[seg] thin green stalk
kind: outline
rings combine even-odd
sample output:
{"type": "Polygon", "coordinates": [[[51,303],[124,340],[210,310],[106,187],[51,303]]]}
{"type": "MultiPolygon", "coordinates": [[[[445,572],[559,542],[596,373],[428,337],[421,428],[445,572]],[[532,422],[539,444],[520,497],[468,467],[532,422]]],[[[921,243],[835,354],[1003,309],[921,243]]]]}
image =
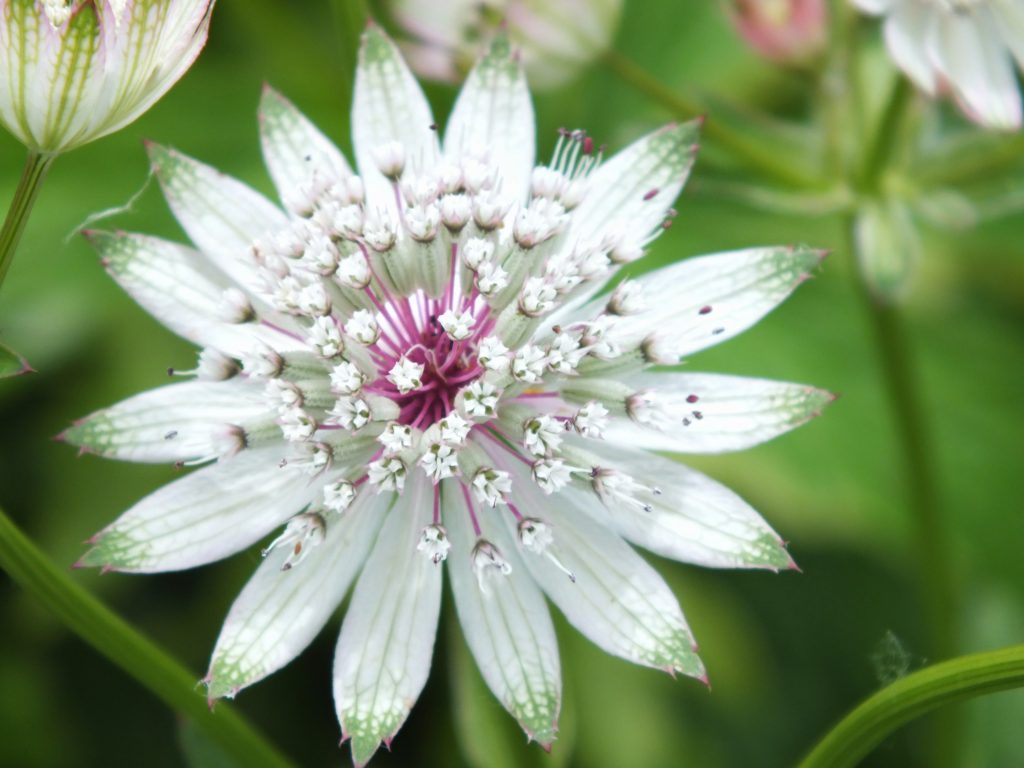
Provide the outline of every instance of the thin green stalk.
{"type": "Polygon", "coordinates": [[[943,705],[962,701],[982,695],[1024,686],[1024,645],[1016,645],[1005,649],[963,656],[925,668],[896,681],[862,702],[828,732],[800,764],[798,768],[853,768],[886,737],[902,725],[943,705]]]}
{"type": "Polygon", "coordinates": [[[206,700],[197,689],[196,677],[121,619],[49,562],[45,556],[0,509],[0,566],[11,578],[60,619],[72,631],[153,693],[171,708],[188,717],[240,765],[271,768],[287,768],[291,764],[240,716],[222,704],[218,704],[215,714],[208,709],[206,700]]]}
{"type": "MultiPolygon", "coordinates": [[[[710,141],[715,143],[749,166],[787,185],[804,189],[818,188],[822,185],[819,179],[802,172],[770,149],[750,140],[721,121],[710,119],[703,125],[702,133],[710,141]]],[[[613,49],[602,53],[601,59],[605,66],[627,83],[643,93],[681,119],[691,119],[709,112],[705,106],[681,93],[664,85],[655,77],[631,60],[613,49]]]]}
{"type": "Polygon", "coordinates": [[[9,208],[0,233],[0,287],[5,279],[31,210],[40,190],[45,175],[56,156],[38,153],[30,150],[26,159],[22,175],[9,208]]]}
{"type": "Polygon", "coordinates": [[[897,76],[888,100],[875,130],[871,136],[860,167],[859,189],[868,193],[875,193],[886,169],[891,163],[895,149],[899,144],[900,129],[906,115],[913,96],[913,89],[906,77],[897,76]]]}

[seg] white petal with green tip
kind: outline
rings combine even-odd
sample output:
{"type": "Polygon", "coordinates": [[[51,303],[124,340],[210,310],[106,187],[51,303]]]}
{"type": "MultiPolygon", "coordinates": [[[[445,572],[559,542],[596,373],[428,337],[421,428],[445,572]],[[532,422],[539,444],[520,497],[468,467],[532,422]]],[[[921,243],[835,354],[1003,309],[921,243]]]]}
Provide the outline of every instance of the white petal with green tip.
{"type": "Polygon", "coordinates": [[[605,233],[623,229],[643,241],[661,225],[684,185],[695,160],[700,123],[688,123],[666,126],[634,142],[597,168],[589,177],[585,198],[573,212],[572,236],[590,240],[600,240],[605,233]]]}
{"type": "Polygon", "coordinates": [[[270,409],[261,385],[243,378],[224,382],[188,381],[149,390],[89,416],[74,425],[63,433],[62,438],[88,452],[111,458],[139,462],[175,462],[215,457],[245,437],[238,430],[248,424],[272,425],[277,415],[270,409]]]}
{"type": "Polygon", "coordinates": [[[286,226],[289,221],[282,211],[261,195],[242,183],[175,150],[152,144],[148,148],[151,162],[172,211],[191,240],[212,262],[251,294],[259,295],[265,288],[252,252],[253,244],[269,232],[286,226]]]}
{"type": "Polygon", "coordinates": [[[353,174],[350,167],[336,146],[283,96],[269,86],[265,86],[259,112],[261,143],[265,161],[282,201],[300,192],[313,181],[324,185],[343,180],[353,174]]]}
{"type": "Polygon", "coordinates": [[[326,538],[294,568],[283,570],[282,565],[291,552],[288,547],[271,550],[232,606],[218,639],[206,680],[210,698],[230,696],[286,665],[309,645],[335,611],[364,562],[393,499],[364,491],[342,516],[325,512],[326,538]]]}
{"type": "Polygon", "coordinates": [[[797,286],[809,277],[825,254],[801,246],[749,249],[692,258],[638,277],[637,282],[642,286],[648,310],[621,318],[614,328],[614,335],[624,343],[636,343],[653,335],[657,340],[657,349],[662,355],[677,359],[730,339],[753,325],[790,295],[797,286]]]}
{"type": "MultiPolygon", "coordinates": [[[[732,491],[701,473],[674,461],[643,451],[617,447],[608,441],[592,441],[585,446],[607,462],[607,467],[621,469],[637,481],[661,492],[643,494],[640,499],[651,506],[648,511],[628,503],[615,503],[614,496],[606,499],[607,509],[592,503],[586,508],[596,520],[610,527],[631,542],[666,557],[709,567],[791,569],[794,564],[781,538],[750,505],[732,491]]],[[[568,495],[580,495],[580,491],[567,488],[568,495]]],[[[591,500],[591,496],[578,496],[582,499],[591,500]]]]}
{"type": "Polygon", "coordinates": [[[357,584],[343,622],[335,654],[333,691],[337,716],[345,738],[350,739],[354,764],[365,765],[383,742],[388,744],[405,720],[428,679],[440,610],[442,568],[415,550],[423,528],[431,522],[430,492],[424,476],[418,472],[401,495],[380,494],[392,507],[357,584]]]}
{"type": "Polygon", "coordinates": [[[440,155],[437,132],[429,105],[419,85],[402,59],[396,47],[375,24],[371,24],[364,34],[360,50],[353,101],[352,122],[352,136],[357,169],[365,185],[367,197],[378,205],[385,202],[390,206],[395,205],[390,183],[380,172],[374,159],[374,150],[393,142],[399,142],[404,148],[406,169],[415,173],[432,169],[440,155]]]}
{"type": "Polygon", "coordinates": [[[310,484],[308,475],[287,467],[280,467],[282,448],[243,450],[239,455],[198,470],[159,489],[136,504],[96,537],[95,544],[81,559],[80,565],[143,573],[183,570],[219,560],[252,545],[314,500],[319,488],[310,484]]]}
{"type": "Polygon", "coordinates": [[[502,174],[503,191],[522,204],[526,201],[534,159],[535,140],[534,113],[521,63],[511,50],[507,35],[498,35],[488,52],[474,67],[460,93],[445,130],[444,151],[446,158],[458,162],[465,153],[486,149],[502,174]]]}
{"type": "MultiPolygon", "coordinates": [[[[96,231],[87,233],[88,239],[98,251],[108,272],[139,304],[163,324],[184,338],[200,345],[213,347],[229,354],[243,354],[264,343],[277,347],[284,341],[287,347],[294,347],[298,344],[267,328],[226,323],[218,314],[224,302],[222,293],[234,283],[198,252],[190,248],[155,237],[121,232],[113,233],[96,231]]],[[[274,313],[270,316],[276,321],[286,324],[290,321],[274,313]]]]}
{"type": "Polygon", "coordinates": [[[561,699],[560,663],[554,629],[543,595],[526,570],[500,518],[511,515],[503,508],[476,511],[487,519],[481,520],[483,537],[495,546],[511,567],[507,574],[499,572],[483,574],[485,585],[483,589],[474,568],[471,554],[477,542],[461,492],[455,486],[444,489],[443,512],[451,543],[447,564],[450,583],[461,627],[471,652],[486,683],[505,708],[517,719],[529,737],[546,746],[555,740],[561,699]]]}
{"type": "MultiPolygon", "coordinates": [[[[521,499],[525,509],[536,510],[536,516],[551,527],[553,541],[542,555],[520,548],[520,557],[532,576],[574,627],[606,652],[638,664],[704,679],[704,666],[697,654],[695,642],[675,597],[658,573],[612,530],[595,522],[584,510],[596,504],[594,497],[567,487],[552,501],[543,496],[517,466],[514,484],[525,489],[521,499]]],[[[505,518],[510,531],[515,523],[505,518]]]]}
{"type": "Polygon", "coordinates": [[[710,374],[686,374],[660,373],[639,377],[629,382],[638,389],[635,418],[614,418],[603,433],[604,439],[613,445],[686,453],[716,453],[746,449],[772,439],[801,425],[819,414],[824,407],[834,399],[831,393],[805,385],[752,378],[710,374]]]}

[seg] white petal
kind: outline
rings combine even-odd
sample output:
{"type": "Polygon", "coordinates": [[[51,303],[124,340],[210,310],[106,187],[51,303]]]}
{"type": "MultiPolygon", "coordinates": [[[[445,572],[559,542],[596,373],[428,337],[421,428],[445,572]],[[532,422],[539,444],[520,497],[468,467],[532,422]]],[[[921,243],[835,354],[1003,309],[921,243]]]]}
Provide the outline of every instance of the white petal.
{"type": "Polygon", "coordinates": [[[343,623],[335,654],[333,690],[336,710],[344,738],[350,738],[354,763],[360,766],[367,763],[382,742],[388,745],[407,717],[429,676],[440,606],[442,568],[415,550],[422,530],[431,520],[430,492],[422,473],[416,472],[401,496],[382,494],[385,499],[396,500],[358,582],[343,623]]]}
{"type": "Polygon", "coordinates": [[[325,185],[343,180],[353,174],[338,148],[285,98],[269,86],[265,86],[261,100],[259,117],[263,152],[267,166],[282,200],[287,199],[307,186],[313,178],[325,185]]]}
{"type": "Polygon", "coordinates": [[[993,0],[992,11],[1005,43],[1014,55],[1019,67],[1024,68],[1024,5],[1017,0],[993,0]]]}
{"type": "Polygon", "coordinates": [[[684,374],[662,373],[639,378],[634,382],[642,389],[650,389],[669,417],[651,426],[626,418],[614,419],[605,431],[604,439],[614,445],[687,453],[715,453],[745,449],[774,438],[806,422],[818,414],[834,398],[830,393],[805,385],[750,378],[708,374],[684,374]]]}
{"type": "Polygon", "coordinates": [[[710,567],[764,568],[770,570],[791,569],[795,566],[781,539],[754,509],[728,488],[681,464],[647,452],[620,448],[606,442],[591,441],[585,446],[606,460],[609,467],[621,469],[638,482],[660,489],[660,494],[645,495],[643,501],[650,505],[650,512],[629,504],[609,502],[607,508],[594,503],[589,493],[570,488],[563,492],[575,496],[582,494],[580,504],[596,519],[610,526],[626,539],[653,552],[673,559],[710,567]]]}
{"type": "Polygon", "coordinates": [[[268,232],[283,228],[289,222],[283,212],[254,190],[210,167],[171,149],[152,144],[148,147],[152,165],[173,213],[194,244],[217,266],[251,294],[258,294],[264,288],[252,252],[253,243],[268,232]]]}
{"type": "Polygon", "coordinates": [[[237,378],[221,382],[192,381],[174,384],[147,391],[86,417],[64,432],[62,438],[88,452],[111,458],[140,462],[174,462],[219,456],[233,433],[237,435],[239,449],[244,446],[244,432],[239,428],[249,422],[258,421],[265,424],[273,422],[275,414],[269,409],[262,385],[237,378]]]}
{"type": "Polygon", "coordinates": [[[696,652],[694,640],[676,599],[661,577],[620,537],[581,510],[588,506],[599,506],[596,497],[567,487],[554,500],[543,496],[525,473],[517,468],[514,483],[516,502],[551,525],[554,541],[549,550],[576,577],[574,582],[545,555],[520,550],[520,556],[532,575],[573,626],[606,652],[638,664],[704,679],[704,667],[696,652]]]}
{"type": "Polygon", "coordinates": [[[880,15],[886,12],[891,6],[892,0],[851,0],[854,4],[863,11],[875,15],[880,15]]]}
{"type": "Polygon", "coordinates": [[[934,65],[949,82],[962,106],[971,118],[988,127],[1004,129],[1015,129],[1021,125],[1022,115],[1021,99],[1009,53],[999,45],[1000,31],[987,13],[945,14],[939,19],[930,42],[929,52],[934,65]]]}
{"type": "Polygon", "coordinates": [[[506,509],[487,510],[489,520],[480,520],[484,538],[494,544],[511,567],[509,574],[497,573],[487,577],[486,592],[482,591],[472,565],[471,554],[476,542],[462,495],[453,482],[443,489],[443,515],[452,545],[448,558],[448,573],[459,619],[466,641],[487,685],[502,704],[519,722],[529,737],[543,745],[549,745],[556,736],[561,694],[560,667],[554,628],[542,594],[528,573],[504,524],[492,516],[511,516],[506,509]]]}
{"type": "Polygon", "coordinates": [[[143,573],[182,570],[219,560],[253,544],[312,501],[318,489],[311,487],[307,475],[289,468],[278,468],[282,451],[277,448],[243,450],[235,457],[198,470],[159,489],[136,504],[96,537],[94,547],[85,554],[78,564],[122,571],[143,573]]]}
{"type": "Polygon", "coordinates": [[[446,128],[444,148],[445,157],[457,162],[465,152],[485,147],[501,172],[503,191],[519,202],[525,202],[534,161],[535,141],[534,113],[522,67],[518,57],[512,54],[507,36],[500,33],[484,57],[474,67],[460,93],[446,128]]]}
{"type": "Polygon", "coordinates": [[[259,341],[277,346],[284,337],[253,324],[239,325],[224,322],[218,313],[223,301],[222,292],[233,285],[232,281],[193,249],[146,235],[92,231],[86,234],[89,240],[101,255],[104,265],[117,282],[145,309],[164,325],[187,340],[232,354],[248,351],[259,341]]]}
{"type": "Polygon", "coordinates": [[[437,133],[430,107],[419,85],[409,70],[396,47],[378,26],[371,24],[364,34],[359,56],[353,101],[352,124],[352,137],[357,168],[364,182],[368,201],[375,205],[395,206],[391,183],[379,171],[373,158],[373,149],[397,140],[404,148],[407,168],[419,173],[433,168],[440,155],[437,133]]]}
{"type": "Polygon", "coordinates": [[[342,516],[328,515],[325,539],[294,568],[281,570],[290,551],[287,547],[275,549],[268,554],[232,606],[216,644],[206,681],[210,698],[230,696],[286,665],[308,646],[333,614],[365,560],[391,502],[390,497],[364,491],[342,516]]]}
{"type": "Polygon", "coordinates": [[[699,122],[693,121],[683,124],[666,126],[636,141],[602,164],[589,178],[585,198],[573,213],[570,243],[574,237],[599,240],[603,233],[621,229],[640,242],[661,225],[684,185],[695,159],[699,122]]]}
{"type": "Polygon", "coordinates": [[[883,25],[884,35],[888,49],[897,66],[905,72],[922,90],[931,95],[936,94],[937,84],[934,69],[929,59],[926,42],[931,28],[935,21],[936,11],[924,3],[914,2],[897,2],[883,25]]]}
{"type": "Polygon", "coordinates": [[[724,341],[748,329],[791,294],[823,257],[823,253],[800,247],[779,247],[750,249],[694,258],[640,276],[637,280],[643,287],[649,310],[620,319],[614,330],[626,341],[638,342],[652,334],[659,339],[659,347],[664,353],[680,358],[724,341]]]}

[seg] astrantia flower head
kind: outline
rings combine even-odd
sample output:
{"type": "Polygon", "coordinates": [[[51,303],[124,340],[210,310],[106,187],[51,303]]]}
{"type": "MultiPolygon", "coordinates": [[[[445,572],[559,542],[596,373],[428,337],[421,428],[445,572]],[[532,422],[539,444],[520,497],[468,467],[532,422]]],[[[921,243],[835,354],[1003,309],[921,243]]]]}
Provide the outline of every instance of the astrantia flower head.
{"type": "Polygon", "coordinates": [[[49,154],[67,151],[126,126],[148,110],[189,68],[205,44],[213,0],[0,0],[0,123],[32,150],[49,154]]]}
{"type": "Polygon", "coordinates": [[[265,92],[260,117],[264,153],[285,208],[178,152],[153,146],[152,159],[171,207],[198,250],[136,234],[90,233],[113,277],[164,324],[204,348],[194,380],[163,386],[93,415],[68,430],[65,439],[94,453],[119,459],[207,464],[144,499],[96,537],[82,564],[133,572],[167,571],[203,565],[265,541],[264,560],[233,606],[215,648],[206,682],[211,698],[231,696],[286,664],[310,643],[354,584],[335,656],[334,695],[340,725],[359,765],[395,735],[427,680],[437,627],[444,567],[468,644],[489,687],[532,739],[546,745],[556,736],[560,703],[559,655],[545,596],[585,635],[611,654],[658,669],[704,678],[694,640],[672,591],[626,541],[679,560],[711,566],[785,569],[793,563],[776,533],[738,496],[695,471],[645,450],[716,452],[744,448],[787,431],[817,413],[830,396],[807,386],[708,374],[646,372],[654,364],[668,364],[742,332],[787,296],[819,261],[820,253],[801,248],[761,248],[693,259],[638,278],[608,294],[600,292],[624,262],[640,255],[661,230],[694,160],[696,125],[670,125],[645,137],[607,161],[584,132],[562,132],[551,160],[535,170],[533,114],[522,69],[501,38],[470,74],[440,141],[427,102],[391,42],[372,26],[363,39],[354,97],[353,132],[358,178],[332,144],[276,92],[265,92]],[[369,277],[356,281],[340,266],[353,257],[369,277]],[[324,268],[325,237],[337,258],[335,271],[324,268]],[[316,286],[317,301],[298,300],[316,286]]]}
{"type": "Polygon", "coordinates": [[[488,40],[501,28],[505,29],[522,56],[531,85],[536,88],[554,88],[564,85],[609,47],[617,29],[622,10],[622,0],[447,0],[441,3],[430,0],[391,0],[385,4],[408,39],[402,45],[412,67],[421,76],[453,82],[461,79],[474,63],[482,41],[488,40]]]}
{"type": "Polygon", "coordinates": [[[932,96],[948,89],[970,119],[991,128],[1016,129],[1021,126],[1022,116],[1021,98],[1014,69],[1014,58],[1020,67],[1024,67],[1024,4],[1017,0],[853,0],[863,11],[885,16],[884,33],[889,52],[896,63],[921,90],[932,96]]]}

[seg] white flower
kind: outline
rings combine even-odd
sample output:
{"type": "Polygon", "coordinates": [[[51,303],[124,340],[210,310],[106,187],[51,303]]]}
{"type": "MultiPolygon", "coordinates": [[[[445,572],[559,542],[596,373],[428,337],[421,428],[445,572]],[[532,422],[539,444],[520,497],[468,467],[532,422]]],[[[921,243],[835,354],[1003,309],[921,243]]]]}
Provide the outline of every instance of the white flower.
{"type": "Polygon", "coordinates": [[[65,440],[102,456],[148,462],[212,462],[145,498],[101,533],[81,563],[137,573],[196,567],[248,549],[284,528],[226,619],[206,680],[211,698],[231,695],[287,664],[308,645],[352,590],[335,655],[334,703],[359,765],[396,734],[426,682],[437,627],[444,562],[467,642],[488,685],[534,740],[546,745],[554,739],[561,698],[557,646],[545,596],[584,634],[609,652],[650,667],[704,677],[690,631],[672,592],[626,541],[666,556],[707,566],[786,568],[792,563],[778,536],[744,501],[707,477],[651,451],[711,453],[748,447],[786,432],[818,412],[829,396],[808,386],[697,373],[651,372],[652,363],[674,362],[744,331],[791,293],[819,261],[819,254],[802,248],[759,248],[691,259],[633,278],[647,300],[628,314],[610,316],[604,289],[621,262],[607,255],[621,242],[650,245],[694,162],[695,125],[658,129],[602,164],[583,132],[564,132],[546,173],[534,173],[534,127],[524,76],[501,38],[469,77],[440,142],[428,104],[391,43],[372,25],[361,50],[354,101],[353,137],[359,180],[338,150],[282,97],[266,90],[259,120],[269,169],[282,199],[364,206],[365,220],[385,221],[394,235],[369,243],[338,233],[339,253],[360,253],[368,261],[367,284],[320,316],[321,306],[280,310],[270,299],[286,280],[353,292],[282,252],[269,270],[271,243],[317,234],[246,186],[174,151],[152,148],[159,181],[196,249],[133,233],[95,233],[91,238],[113,275],[142,305],[181,336],[241,363],[240,375],[211,362],[216,374],[156,388],[84,419],[65,432],[65,440]],[[399,205],[434,190],[477,197],[500,188],[509,206],[489,209],[488,245],[469,243],[417,241],[399,205]],[[530,199],[531,177],[545,178],[545,195],[572,194],[561,236],[525,252],[511,226],[530,199]],[[557,283],[543,322],[522,312],[518,297],[533,277],[572,275],[557,283]],[[484,298],[469,264],[509,264],[508,289],[484,298]],[[245,294],[256,317],[232,324],[220,313],[220,297],[231,287],[245,294]],[[643,403],[660,404],[637,419],[643,403]]]}
{"type": "Polygon", "coordinates": [[[459,80],[472,64],[481,40],[490,38],[504,23],[515,45],[522,48],[529,82],[537,88],[544,89],[559,87],[574,78],[580,70],[609,46],[617,28],[623,0],[452,0],[442,3],[425,0],[389,0],[395,19],[411,39],[402,45],[413,69],[422,76],[447,81],[459,80]]]}
{"type": "Polygon", "coordinates": [[[470,311],[459,312],[449,309],[439,316],[438,322],[450,338],[454,341],[463,341],[469,338],[473,335],[474,316],[470,311]]]}
{"type": "Polygon", "coordinates": [[[1024,68],[1024,7],[1019,0],[851,0],[865,12],[885,16],[884,34],[889,52],[898,67],[925,93],[934,97],[945,88],[951,90],[961,108],[969,118],[987,127],[998,129],[1020,129],[1022,122],[1021,96],[1014,68],[1014,58],[1018,67],[1024,68]]]}
{"type": "Polygon", "coordinates": [[[168,0],[158,5],[142,0],[124,0],[96,3],[84,0],[0,0],[0,123],[31,150],[47,154],[62,153],[125,127],[147,111],[190,67],[205,44],[214,0],[168,0]]]}

